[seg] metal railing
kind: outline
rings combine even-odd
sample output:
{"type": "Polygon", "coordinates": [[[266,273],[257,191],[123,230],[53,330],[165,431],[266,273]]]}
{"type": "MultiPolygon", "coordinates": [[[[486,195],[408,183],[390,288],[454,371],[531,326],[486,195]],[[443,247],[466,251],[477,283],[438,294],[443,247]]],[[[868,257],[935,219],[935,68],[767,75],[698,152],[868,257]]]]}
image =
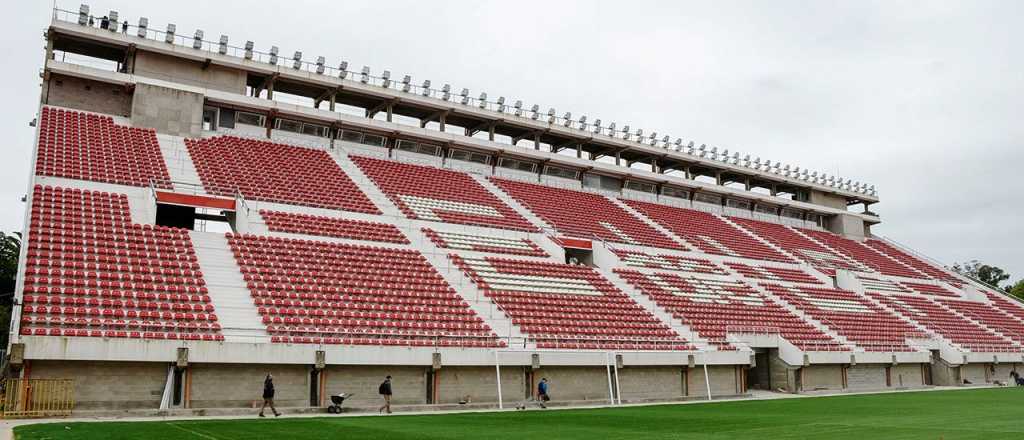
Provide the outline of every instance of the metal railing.
{"type": "Polygon", "coordinates": [[[4,381],[3,397],[2,401],[3,406],[0,410],[0,418],[17,418],[70,416],[75,405],[74,394],[74,383],[72,379],[26,379],[12,378],[4,381]]]}
{"type": "MultiPolygon", "coordinates": [[[[122,31],[122,26],[127,20],[110,23],[112,34],[122,33],[135,37],[158,41],[212,53],[244,59],[254,63],[295,70],[299,72],[333,77],[400,91],[413,95],[437,99],[450,103],[500,113],[504,119],[526,122],[545,122],[551,126],[577,130],[588,135],[603,136],[648,147],[666,149],[698,159],[751,169],[758,172],[773,173],[780,178],[809,185],[874,196],[873,192],[866,189],[862,191],[841,183],[835,186],[823,180],[801,180],[807,178],[796,173],[740,159],[736,156],[725,156],[709,151],[699,151],[690,147],[683,147],[680,142],[669,144],[667,135],[658,140],[653,132],[646,136],[626,131],[628,125],[623,126],[623,130],[618,130],[611,126],[603,127],[596,124],[573,118],[569,112],[559,116],[552,108],[546,110],[537,105],[526,108],[518,102],[514,104],[489,100],[485,93],[473,98],[468,89],[458,89],[446,84],[440,89],[432,87],[426,82],[418,84],[391,76],[390,72],[378,76],[370,73],[368,66],[357,72],[348,70],[346,62],[344,71],[339,67],[302,60],[301,53],[271,53],[208,40],[191,35],[173,34],[149,27],[143,28],[130,24],[122,31]]],[[[78,24],[80,13],[54,7],[53,20],[78,24]]],[[[90,15],[88,19],[98,22],[98,17],[90,15]]]]}

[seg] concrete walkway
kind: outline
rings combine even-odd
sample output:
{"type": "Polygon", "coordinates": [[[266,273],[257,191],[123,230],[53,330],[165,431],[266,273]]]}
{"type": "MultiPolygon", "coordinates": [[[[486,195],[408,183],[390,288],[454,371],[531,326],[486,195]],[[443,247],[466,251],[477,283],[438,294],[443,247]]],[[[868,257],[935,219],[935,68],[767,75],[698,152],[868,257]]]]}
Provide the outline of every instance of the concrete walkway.
{"type": "MultiPolygon", "coordinates": [[[[913,389],[855,392],[815,392],[803,394],[791,394],[760,390],[751,390],[748,397],[723,398],[711,400],[698,400],[640,403],[626,403],[619,405],[602,404],[549,407],[546,411],[645,406],[680,405],[691,405],[733,401],[756,400],[770,400],[800,398],[814,398],[832,396],[863,395],[962,390],[986,388],[997,388],[993,385],[974,385],[970,386],[938,386],[921,389],[913,389]]],[[[145,422],[203,420],[236,420],[257,418],[256,410],[252,410],[252,415],[246,416],[233,415],[185,416],[106,416],[30,419],[3,420],[0,424],[0,440],[13,440],[13,428],[17,426],[45,423],[108,422],[145,422]]],[[[398,410],[394,414],[406,416],[428,416],[433,415],[516,411],[514,403],[507,403],[505,409],[488,408],[449,410],[398,410]]],[[[288,408],[281,408],[284,414],[279,418],[348,417],[385,417],[374,412],[348,412],[338,415],[331,415],[324,412],[307,412],[288,414],[288,408]]],[[[535,406],[528,406],[527,411],[541,410],[535,406]]]]}

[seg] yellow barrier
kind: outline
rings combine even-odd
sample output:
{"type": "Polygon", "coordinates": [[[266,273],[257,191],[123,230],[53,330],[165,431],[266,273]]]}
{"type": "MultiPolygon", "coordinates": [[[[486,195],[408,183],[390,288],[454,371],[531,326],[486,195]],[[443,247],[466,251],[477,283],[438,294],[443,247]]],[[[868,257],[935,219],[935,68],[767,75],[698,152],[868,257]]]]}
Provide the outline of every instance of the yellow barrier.
{"type": "Polygon", "coordinates": [[[70,416],[74,406],[73,379],[6,379],[4,385],[2,402],[3,406],[0,410],[0,418],[19,418],[65,416],[70,416]]]}

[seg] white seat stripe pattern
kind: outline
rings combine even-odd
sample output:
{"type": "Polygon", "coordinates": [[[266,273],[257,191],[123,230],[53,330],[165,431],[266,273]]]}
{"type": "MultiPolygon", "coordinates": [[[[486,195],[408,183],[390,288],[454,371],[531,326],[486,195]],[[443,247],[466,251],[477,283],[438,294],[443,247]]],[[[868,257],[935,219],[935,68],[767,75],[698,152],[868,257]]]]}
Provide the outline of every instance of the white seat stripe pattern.
{"type": "Polygon", "coordinates": [[[493,290],[497,290],[561,294],[600,296],[604,295],[587,281],[575,279],[552,277],[542,277],[523,274],[510,274],[500,272],[485,259],[477,258],[461,257],[493,290]]]}
{"type": "Polygon", "coordinates": [[[445,211],[473,215],[502,218],[502,214],[494,207],[463,202],[458,202],[447,200],[434,199],[409,195],[401,194],[397,196],[418,218],[427,220],[442,221],[441,217],[435,211],[445,211]]]}

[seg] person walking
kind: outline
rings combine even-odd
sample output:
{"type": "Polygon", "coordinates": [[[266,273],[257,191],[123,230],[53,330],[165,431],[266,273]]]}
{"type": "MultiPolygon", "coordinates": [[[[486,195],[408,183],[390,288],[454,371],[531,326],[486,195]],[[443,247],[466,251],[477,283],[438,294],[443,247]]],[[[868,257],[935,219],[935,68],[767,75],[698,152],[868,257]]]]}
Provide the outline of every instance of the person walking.
{"type": "Polygon", "coordinates": [[[262,396],[263,398],[263,403],[259,413],[259,417],[265,417],[264,412],[265,408],[269,405],[275,417],[282,415],[276,409],[274,405],[275,388],[274,387],[272,374],[268,373],[264,381],[264,388],[262,396]]]}
{"type": "Polygon", "coordinates": [[[392,392],[391,377],[389,374],[385,379],[380,385],[378,390],[379,394],[383,397],[384,403],[379,409],[379,413],[387,412],[385,413],[391,414],[391,402],[392,392]]]}
{"type": "Polygon", "coordinates": [[[550,399],[548,392],[548,382],[546,378],[542,378],[538,385],[538,390],[537,388],[538,395],[537,399],[541,408],[546,408],[545,402],[549,401],[550,399]]]}

